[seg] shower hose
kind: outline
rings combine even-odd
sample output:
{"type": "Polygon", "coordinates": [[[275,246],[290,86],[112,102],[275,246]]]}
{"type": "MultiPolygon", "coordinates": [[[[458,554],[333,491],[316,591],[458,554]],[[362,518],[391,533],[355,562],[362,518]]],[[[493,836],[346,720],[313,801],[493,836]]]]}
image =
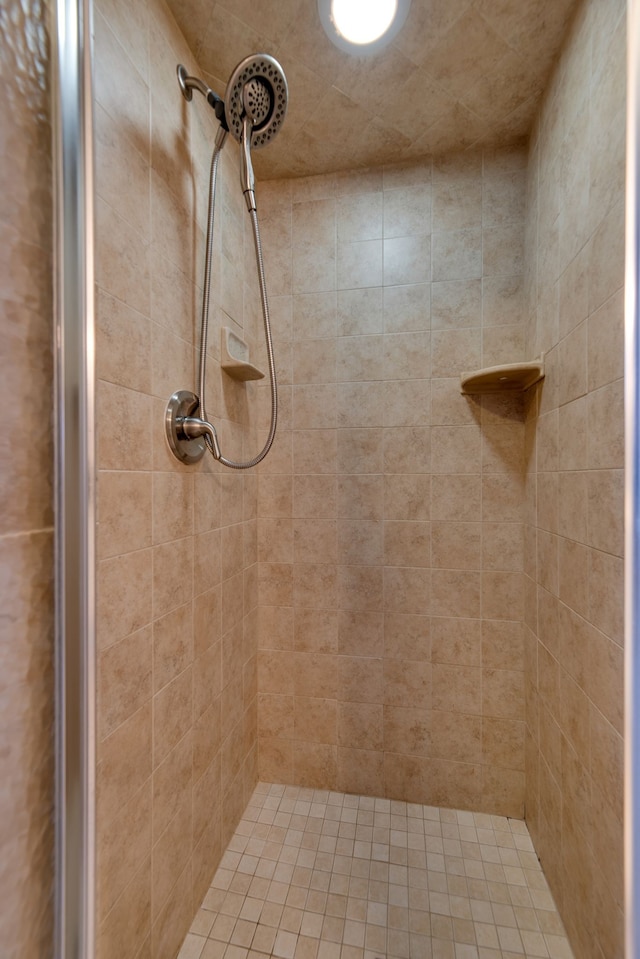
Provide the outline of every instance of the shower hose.
{"type": "MultiPolygon", "coordinates": [[[[207,446],[216,459],[225,466],[237,470],[249,469],[260,463],[268,453],[274,441],[277,422],[277,390],[276,375],[262,250],[256,209],[249,210],[251,220],[260,290],[270,381],[271,403],[271,417],[269,433],[264,446],[260,453],[247,462],[235,462],[216,452],[210,435],[205,436],[207,446]]],[[[201,330],[199,376],[198,384],[200,403],[200,419],[208,424],[205,399],[206,369],[213,243],[216,185],[219,159],[224,141],[216,143],[212,157],[210,174],[204,281],[201,330]]]]}

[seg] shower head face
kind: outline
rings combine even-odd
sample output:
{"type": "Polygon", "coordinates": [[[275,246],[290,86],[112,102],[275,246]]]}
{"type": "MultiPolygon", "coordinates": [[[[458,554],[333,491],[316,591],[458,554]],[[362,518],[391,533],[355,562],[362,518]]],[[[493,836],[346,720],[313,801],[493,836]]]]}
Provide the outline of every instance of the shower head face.
{"type": "Polygon", "coordinates": [[[252,149],[263,147],[271,141],[278,132],[285,118],[288,98],[287,82],[281,66],[274,58],[266,54],[259,54],[245,58],[235,69],[228,82],[225,98],[226,120],[230,131],[238,141],[242,142],[245,117],[249,120],[252,128],[250,145],[252,149]]]}

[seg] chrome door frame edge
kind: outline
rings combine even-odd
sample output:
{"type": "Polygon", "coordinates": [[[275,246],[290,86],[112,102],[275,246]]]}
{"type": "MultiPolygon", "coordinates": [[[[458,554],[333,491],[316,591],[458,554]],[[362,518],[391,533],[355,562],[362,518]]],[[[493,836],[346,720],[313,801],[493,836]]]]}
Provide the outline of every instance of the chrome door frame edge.
{"type": "Polygon", "coordinates": [[[640,206],[640,0],[629,0],[628,7],[626,242],[625,293],[625,938],[627,959],[636,959],[640,954],[640,813],[640,206]]]}
{"type": "Polygon", "coordinates": [[[95,953],[95,562],[95,515],[94,230],[91,20],[91,0],[56,0],[51,12],[54,193],[55,372],[56,638],[56,825],[55,959],[94,959],[95,953]]]}

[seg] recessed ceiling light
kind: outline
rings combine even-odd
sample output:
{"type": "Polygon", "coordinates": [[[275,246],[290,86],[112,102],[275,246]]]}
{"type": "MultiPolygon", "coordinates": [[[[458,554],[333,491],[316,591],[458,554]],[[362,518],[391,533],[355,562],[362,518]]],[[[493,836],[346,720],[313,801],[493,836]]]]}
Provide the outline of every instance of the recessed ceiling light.
{"type": "Polygon", "coordinates": [[[402,27],[407,17],[411,0],[317,0],[318,10],[325,31],[334,44],[340,48],[349,52],[362,54],[376,51],[389,43],[402,27]]]}

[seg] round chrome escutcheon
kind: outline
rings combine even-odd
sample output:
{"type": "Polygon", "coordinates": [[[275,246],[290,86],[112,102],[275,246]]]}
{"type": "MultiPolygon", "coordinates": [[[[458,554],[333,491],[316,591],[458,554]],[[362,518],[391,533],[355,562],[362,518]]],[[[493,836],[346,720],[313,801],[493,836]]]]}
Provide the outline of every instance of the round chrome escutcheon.
{"type": "Polygon", "coordinates": [[[202,458],[206,450],[206,442],[203,436],[192,440],[185,436],[181,427],[181,420],[186,417],[197,416],[199,408],[199,399],[193,392],[185,390],[180,390],[173,394],[168,403],[165,416],[165,431],[170,448],[177,459],[186,464],[194,464],[202,458]]]}

